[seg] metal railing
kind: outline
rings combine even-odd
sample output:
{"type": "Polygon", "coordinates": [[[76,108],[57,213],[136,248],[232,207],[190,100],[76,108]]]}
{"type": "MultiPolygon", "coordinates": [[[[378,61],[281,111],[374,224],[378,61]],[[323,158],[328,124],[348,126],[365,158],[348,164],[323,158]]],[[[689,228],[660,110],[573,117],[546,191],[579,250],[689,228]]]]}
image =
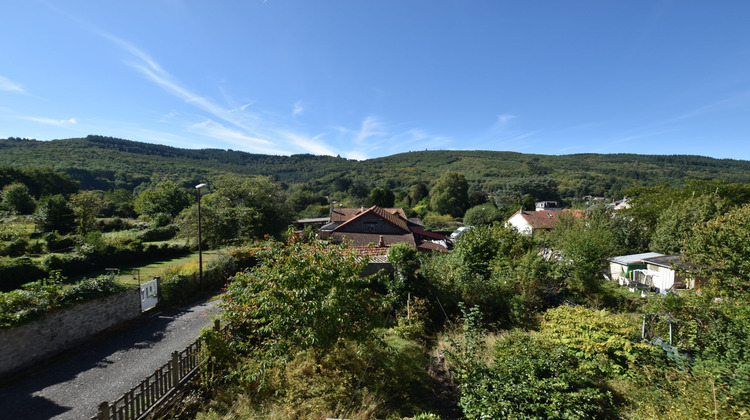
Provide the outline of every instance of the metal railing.
{"type": "MultiPolygon", "coordinates": [[[[90,420],[133,420],[142,418],[148,415],[152,410],[171,397],[172,393],[182,385],[188,382],[199,372],[203,365],[200,353],[203,346],[202,339],[198,338],[182,351],[174,351],[169,362],[156,369],[154,373],[112,403],[102,402],[99,406],[97,415],[93,416],[90,420]]],[[[220,325],[217,319],[214,324],[214,329],[218,330],[220,325]]]]}

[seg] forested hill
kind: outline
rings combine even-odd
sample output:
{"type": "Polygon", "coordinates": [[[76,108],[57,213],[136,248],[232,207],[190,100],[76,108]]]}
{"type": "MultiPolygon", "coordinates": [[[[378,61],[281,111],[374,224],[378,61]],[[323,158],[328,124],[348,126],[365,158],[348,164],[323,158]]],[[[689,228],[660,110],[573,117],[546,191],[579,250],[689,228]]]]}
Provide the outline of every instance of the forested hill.
{"type": "Polygon", "coordinates": [[[486,151],[424,151],[403,153],[381,158],[358,161],[338,157],[307,155],[278,156],[264,155],[228,150],[209,149],[193,150],[99,136],[88,136],[84,138],[44,141],[9,138],[0,141],[0,167],[41,167],[66,172],[85,189],[104,189],[123,188],[132,190],[142,183],[170,180],[186,185],[193,185],[227,173],[267,175],[288,185],[304,183],[310,189],[325,193],[334,184],[362,183],[368,186],[386,186],[392,189],[406,189],[420,181],[430,184],[447,170],[463,173],[475,188],[490,192],[501,188],[509,182],[521,182],[525,179],[550,178],[557,182],[562,197],[579,197],[586,194],[614,196],[621,190],[632,186],[664,183],[679,185],[690,179],[719,179],[731,183],[750,183],[750,161],[682,155],[584,154],[555,156],[486,151]]]}

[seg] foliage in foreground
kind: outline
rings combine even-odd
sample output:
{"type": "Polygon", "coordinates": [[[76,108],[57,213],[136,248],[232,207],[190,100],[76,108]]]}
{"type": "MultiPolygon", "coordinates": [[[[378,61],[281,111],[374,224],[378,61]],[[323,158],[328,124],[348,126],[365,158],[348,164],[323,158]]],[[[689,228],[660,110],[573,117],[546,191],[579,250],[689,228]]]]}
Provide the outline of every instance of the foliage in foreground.
{"type": "Polygon", "coordinates": [[[85,279],[66,289],[63,285],[64,278],[57,272],[53,272],[49,278],[26,284],[20,289],[5,293],[0,293],[0,328],[6,328],[21,324],[37,317],[53,309],[92,299],[108,296],[125,290],[126,287],[118,283],[110,276],[103,276],[93,279],[85,279]]]}
{"type": "Polygon", "coordinates": [[[322,418],[327,417],[378,418],[398,412],[402,415],[412,415],[420,411],[420,401],[429,397],[425,389],[424,349],[418,342],[402,337],[420,335],[414,330],[424,323],[416,321],[418,308],[412,314],[416,322],[398,322],[402,334],[382,328],[389,318],[384,296],[372,291],[373,279],[359,277],[366,262],[354,249],[291,237],[286,243],[267,241],[255,255],[260,264],[233,277],[223,298],[224,319],[231,327],[227,336],[220,336],[213,332],[207,332],[214,375],[210,380],[214,385],[224,383],[200,419],[228,415],[251,417],[261,415],[272,418],[322,418]],[[244,401],[244,407],[229,408],[238,397],[244,401]]]}

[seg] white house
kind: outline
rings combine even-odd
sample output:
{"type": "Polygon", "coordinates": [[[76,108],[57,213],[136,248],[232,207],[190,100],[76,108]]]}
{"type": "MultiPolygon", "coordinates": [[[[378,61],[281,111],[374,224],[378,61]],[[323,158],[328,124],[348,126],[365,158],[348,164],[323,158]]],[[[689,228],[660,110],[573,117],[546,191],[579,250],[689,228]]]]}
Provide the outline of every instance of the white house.
{"type": "Polygon", "coordinates": [[[621,285],[628,285],[630,281],[630,271],[638,269],[646,269],[647,266],[643,259],[665,256],[663,254],[652,252],[643,253],[612,257],[608,259],[609,263],[609,278],[614,281],[616,281],[621,285]]]}
{"type": "Polygon", "coordinates": [[[695,278],[685,278],[678,269],[690,269],[689,265],[682,261],[682,254],[675,254],[648,258],[643,260],[646,264],[646,269],[651,272],[655,273],[652,287],[656,288],[659,291],[682,289],[690,289],[695,287],[695,278]]]}
{"type": "Polygon", "coordinates": [[[506,222],[506,226],[515,228],[519,233],[533,235],[540,231],[551,230],[558,221],[560,216],[564,214],[569,214],[575,217],[580,217],[584,214],[582,210],[572,210],[550,211],[546,210],[540,211],[526,211],[521,209],[510,217],[506,222]]]}
{"type": "Polygon", "coordinates": [[[617,281],[621,285],[628,285],[632,288],[651,290],[659,292],[670,290],[694,288],[695,282],[694,278],[686,278],[680,274],[679,268],[689,268],[689,264],[682,262],[682,254],[666,255],[653,252],[645,253],[614,257],[609,259],[610,264],[609,275],[612,280],[617,281]]]}

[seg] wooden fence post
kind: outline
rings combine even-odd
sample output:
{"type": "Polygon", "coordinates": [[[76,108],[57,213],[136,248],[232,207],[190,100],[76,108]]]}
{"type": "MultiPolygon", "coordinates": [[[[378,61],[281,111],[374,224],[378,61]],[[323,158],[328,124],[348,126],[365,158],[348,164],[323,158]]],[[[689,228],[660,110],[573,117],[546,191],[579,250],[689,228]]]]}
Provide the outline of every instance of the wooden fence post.
{"type": "Polygon", "coordinates": [[[110,414],[110,410],[109,403],[105,401],[105,402],[100,403],[99,408],[98,416],[98,420],[109,420],[110,414]]]}
{"type": "Polygon", "coordinates": [[[171,373],[172,371],[172,387],[176,387],[179,381],[179,354],[176,350],[172,354],[171,373]]]}

